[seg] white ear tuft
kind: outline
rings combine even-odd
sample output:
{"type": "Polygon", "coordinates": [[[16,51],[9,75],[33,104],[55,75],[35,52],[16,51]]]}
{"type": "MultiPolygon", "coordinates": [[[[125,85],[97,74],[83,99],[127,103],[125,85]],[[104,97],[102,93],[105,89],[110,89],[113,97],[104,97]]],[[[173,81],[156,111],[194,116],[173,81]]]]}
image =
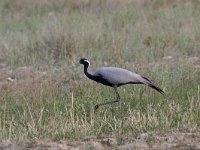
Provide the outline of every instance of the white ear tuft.
{"type": "Polygon", "coordinates": [[[86,61],[89,65],[90,67],[90,63],[89,60],[83,60],[86,61]]]}

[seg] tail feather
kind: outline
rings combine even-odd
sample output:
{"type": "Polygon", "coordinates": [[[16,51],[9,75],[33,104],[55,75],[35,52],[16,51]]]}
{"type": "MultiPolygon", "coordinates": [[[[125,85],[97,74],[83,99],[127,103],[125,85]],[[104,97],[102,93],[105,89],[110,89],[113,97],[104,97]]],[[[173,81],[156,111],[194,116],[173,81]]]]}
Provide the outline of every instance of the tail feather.
{"type": "Polygon", "coordinates": [[[148,86],[154,89],[163,95],[165,95],[165,92],[158,87],[153,84],[148,84],[148,86]]]}
{"type": "Polygon", "coordinates": [[[144,79],[143,82],[143,83],[148,85],[150,87],[154,89],[163,95],[165,95],[165,92],[162,90],[151,81],[147,78],[145,77],[141,77],[144,79]]]}

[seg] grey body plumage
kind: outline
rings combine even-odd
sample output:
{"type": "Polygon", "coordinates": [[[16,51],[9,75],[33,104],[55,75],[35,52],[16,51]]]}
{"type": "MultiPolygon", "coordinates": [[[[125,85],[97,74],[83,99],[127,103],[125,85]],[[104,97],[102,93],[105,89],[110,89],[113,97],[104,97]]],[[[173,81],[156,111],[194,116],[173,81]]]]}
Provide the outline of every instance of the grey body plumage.
{"type": "Polygon", "coordinates": [[[140,81],[140,77],[139,75],[127,70],[121,68],[113,67],[100,67],[102,68],[98,68],[94,73],[91,74],[94,76],[98,76],[108,81],[111,85],[112,86],[116,85],[118,87],[125,84],[132,83],[139,83],[140,81]]]}
{"type": "Polygon", "coordinates": [[[89,74],[87,70],[90,64],[88,60],[83,58],[79,60],[79,62],[84,65],[84,72],[87,77],[95,81],[103,84],[114,88],[116,96],[116,100],[114,101],[110,101],[100,104],[96,105],[95,108],[96,110],[99,106],[112,103],[121,101],[120,100],[120,97],[118,91],[117,92],[117,87],[127,84],[143,84],[147,85],[162,94],[166,94],[164,92],[151,81],[145,77],[143,77],[140,75],[132,72],[125,69],[114,67],[105,67],[97,68],[95,72],[89,74]]]}

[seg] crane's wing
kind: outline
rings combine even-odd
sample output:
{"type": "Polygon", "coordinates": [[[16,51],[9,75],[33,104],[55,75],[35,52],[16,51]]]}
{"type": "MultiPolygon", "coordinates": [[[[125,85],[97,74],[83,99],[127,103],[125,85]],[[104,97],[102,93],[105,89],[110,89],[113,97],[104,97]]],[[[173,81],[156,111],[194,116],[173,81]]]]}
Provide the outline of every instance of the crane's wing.
{"type": "Polygon", "coordinates": [[[164,94],[164,92],[152,82],[148,79],[139,75],[139,74],[134,73],[125,69],[113,67],[100,67],[102,68],[98,68],[93,74],[93,76],[99,77],[107,81],[113,85],[121,86],[122,85],[130,83],[135,84],[145,84],[161,93],[162,94],[164,94]]]}
{"type": "Polygon", "coordinates": [[[114,85],[121,85],[126,84],[130,82],[137,82],[135,83],[139,82],[138,77],[137,79],[137,74],[134,74],[134,73],[127,70],[121,68],[111,67],[100,67],[102,68],[98,68],[93,74],[95,76],[101,77],[102,78],[106,80],[114,85]]]}

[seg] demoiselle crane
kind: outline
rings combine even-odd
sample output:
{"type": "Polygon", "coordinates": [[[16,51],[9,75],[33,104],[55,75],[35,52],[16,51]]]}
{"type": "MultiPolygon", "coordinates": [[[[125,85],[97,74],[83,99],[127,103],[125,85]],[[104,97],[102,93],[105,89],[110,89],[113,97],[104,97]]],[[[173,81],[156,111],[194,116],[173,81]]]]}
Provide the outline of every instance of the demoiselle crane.
{"type": "Polygon", "coordinates": [[[90,65],[90,63],[87,59],[83,58],[81,58],[79,62],[84,65],[84,72],[86,76],[90,79],[105,85],[108,86],[113,87],[115,92],[116,98],[117,99],[113,101],[109,101],[99,104],[95,105],[95,110],[99,108],[99,106],[100,106],[117,102],[121,101],[120,100],[120,96],[117,89],[119,87],[126,84],[144,84],[154,89],[163,95],[165,94],[163,90],[162,90],[151,81],[147,78],[140,75],[132,72],[125,69],[114,67],[103,67],[97,68],[95,72],[91,73],[87,72],[89,71],[87,70],[90,65]]]}

